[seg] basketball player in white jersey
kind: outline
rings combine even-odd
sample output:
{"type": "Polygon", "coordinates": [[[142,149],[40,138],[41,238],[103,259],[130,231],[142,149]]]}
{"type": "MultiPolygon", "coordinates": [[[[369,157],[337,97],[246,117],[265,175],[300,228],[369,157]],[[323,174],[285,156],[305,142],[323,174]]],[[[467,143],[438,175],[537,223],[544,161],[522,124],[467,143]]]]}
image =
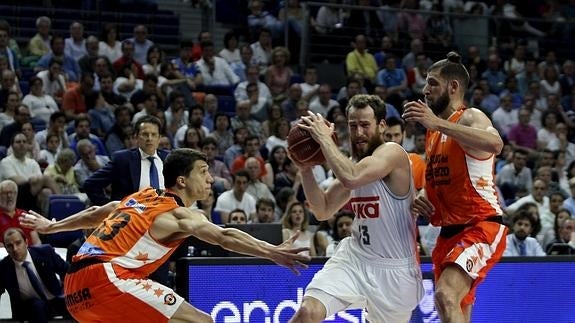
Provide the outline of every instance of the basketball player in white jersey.
{"type": "Polygon", "coordinates": [[[312,113],[305,117],[300,127],[309,131],[311,135],[320,145],[329,167],[335,174],[337,178],[325,192],[319,188],[314,179],[311,168],[296,164],[302,173],[304,191],[314,213],[318,220],[326,220],[349,202],[355,215],[352,236],[341,241],[335,254],[315,276],[306,289],[302,305],[292,319],[291,323],[303,323],[320,322],[335,313],[348,308],[366,308],[369,322],[386,323],[408,322],[424,292],[416,249],[416,220],[409,210],[415,195],[408,154],[401,146],[395,143],[384,143],[383,134],[386,127],[385,118],[386,110],[383,101],[374,95],[356,95],[348,102],[347,112],[353,160],[343,155],[330,137],[334,130],[333,124],[328,127],[320,115],[312,113]]]}

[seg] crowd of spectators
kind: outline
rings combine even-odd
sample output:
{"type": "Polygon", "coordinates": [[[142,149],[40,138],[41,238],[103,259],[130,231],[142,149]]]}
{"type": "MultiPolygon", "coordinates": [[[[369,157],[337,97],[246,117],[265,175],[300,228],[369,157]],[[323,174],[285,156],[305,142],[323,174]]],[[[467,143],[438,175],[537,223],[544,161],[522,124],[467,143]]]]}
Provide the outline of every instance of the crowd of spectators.
{"type": "MultiPolygon", "coordinates": [[[[134,25],[132,38],[120,39],[116,24],[102,26],[102,35],[86,35],[81,21],[72,22],[69,35],[54,35],[50,17],[37,17],[37,33],[20,52],[17,43],[10,41],[10,24],[0,20],[0,142],[2,157],[0,168],[0,234],[14,224],[22,209],[48,210],[48,197],[53,194],[74,194],[88,205],[124,196],[158,180],[147,174],[163,169],[159,163],[169,149],[186,147],[205,152],[214,181],[212,197],[197,204],[214,223],[282,223],[284,240],[297,230],[302,232],[296,244],[310,247],[310,255],[328,256],[341,238],[349,235],[350,215],[345,209],[326,222],[318,223],[307,207],[299,172],[287,155],[287,135],[298,119],[313,110],[334,124],[341,151],[350,153],[345,108],[350,98],[359,93],[377,94],[386,102],[388,123],[397,133],[387,133],[386,140],[400,142],[419,166],[425,159],[425,131],[417,125],[402,122],[400,117],[405,100],[422,99],[427,70],[434,58],[426,48],[454,49],[449,21],[432,14],[427,20],[412,11],[381,15],[360,15],[322,6],[311,22],[315,33],[330,34],[350,21],[366,28],[349,36],[352,45],[345,59],[347,79],[340,89],[319,81],[316,66],[293,66],[290,49],[276,45],[286,25],[301,35],[303,20],[299,1],[293,0],[275,16],[264,9],[265,1],[250,0],[247,21],[252,39],[231,31],[224,36],[224,44],[215,44],[210,33],[202,30],[194,40],[182,40],[178,54],[169,58],[149,36],[146,25],[134,25]],[[134,160],[142,165],[142,173],[122,178],[131,171],[127,153],[124,166],[119,152],[140,152],[134,160]],[[398,35],[406,35],[410,45],[405,51],[395,46],[398,35]],[[380,38],[381,47],[371,53],[369,42],[380,38]],[[31,78],[21,81],[23,67],[34,71],[31,78]],[[232,102],[235,111],[222,109],[223,102],[232,102]],[[16,56],[26,52],[25,64],[16,56]],[[29,90],[19,86],[27,81],[29,90]]],[[[505,44],[509,47],[491,46],[482,55],[479,47],[459,48],[471,77],[466,96],[467,103],[487,113],[506,144],[496,163],[496,183],[511,229],[506,256],[574,253],[575,243],[573,229],[575,214],[575,66],[572,58],[560,56],[553,48],[536,53],[519,37],[505,44]]],[[[546,35],[572,33],[565,25],[555,24],[543,31],[528,23],[512,25],[536,40],[546,35]]],[[[490,10],[484,3],[465,1],[444,1],[444,10],[490,10]]],[[[421,254],[430,254],[436,229],[421,223],[421,254]]],[[[323,186],[333,180],[333,174],[323,164],[313,167],[315,180],[323,186]]],[[[502,10],[503,15],[521,15],[509,1],[497,1],[491,11],[502,10]]],[[[415,9],[425,7],[428,1],[389,1],[390,5],[415,9]]],[[[41,238],[36,233],[24,232],[27,243],[38,244],[41,238]]],[[[573,14],[573,5],[569,1],[563,15],[573,14]]],[[[374,6],[373,1],[357,1],[362,6],[374,6]]],[[[547,8],[546,13],[557,13],[557,8],[547,8]]],[[[159,189],[164,183],[160,174],[159,189]]]]}
{"type": "MultiPolygon", "coordinates": [[[[26,51],[14,50],[10,37],[10,26],[5,22],[0,23],[1,101],[2,105],[0,139],[7,157],[0,163],[2,179],[12,179],[20,187],[19,206],[46,211],[48,194],[60,193],[75,194],[88,204],[105,200],[99,193],[97,201],[89,201],[84,182],[107,163],[115,151],[139,147],[134,135],[134,125],[141,117],[154,116],[161,121],[159,149],[186,147],[201,150],[208,154],[215,183],[210,217],[216,222],[227,223],[232,209],[244,209],[248,222],[257,222],[255,204],[261,199],[275,201],[273,221],[280,222],[294,202],[300,202],[312,224],[317,225],[306,207],[299,176],[286,154],[286,138],[290,128],[309,111],[319,113],[334,123],[341,150],[350,151],[344,110],[348,101],[356,93],[376,93],[387,103],[388,117],[399,118],[405,100],[421,99],[427,71],[438,45],[445,50],[455,48],[450,22],[439,15],[389,11],[358,15],[358,10],[336,10],[328,6],[321,7],[310,21],[314,33],[331,34],[338,29],[355,31],[350,37],[352,47],[344,59],[347,77],[344,88],[332,88],[329,83],[318,83],[318,71],[314,65],[294,66],[289,49],[277,45],[285,27],[302,34],[303,15],[300,1],[293,0],[274,11],[266,1],[254,0],[247,5],[249,37],[232,31],[225,34],[222,46],[214,43],[209,31],[201,31],[194,40],[182,40],[178,54],[170,58],[150,37],[146,25],[134,25],[132,38],[120,39],[118,25],[104,24],[101,35],[86,35],[81,21],[70,23],[69,35],[54,35],[50,17],[37,17],[38,33],[28,41],[26,51]],[[33,69],[35,74],[28,80],[29,90],[24,94],[19,86],[23,68],[33,69]],[[409,48],[401,49],[395,44],[402,35],[409,39],[409,48]],[[222,97],[232,101],[235,111],[221,109],[222,97]],[[16,53],[27,52],[25,68],[17,58],[16,53]],[[381,47],[371,52],[369,44],[381,38],[381,47]]],[[[527,197],[538,203],[539,197],[530,194],[541,175],[548,195],[558,191],[566,201],[571,191],[568,181],[575,166],[574,62],[551,49],[543,53],[533,52],[524,38],[518,38],[506,46],[481,49],[474,45],[461,50],[471,77],[466,100],[489,115],[507,144],[497,166],[497,185],[510,216],[527,197]]],[[[456,1],[438,5],[424,1],[391,1],[385,4],[372,1],[358,1],[358,5],[369,7],[443,10],[452,12],[475,11],[521,15],[515,5],[508,1],[494,4],[456,1]]],[[[404,124],[402,142],[406,149],[424,159],[424,131],[416,125],[404,124]]],[[[541,203],[538,218],[545,220],[538,235],[541,245],[551,242],[541,240],[545,232],[553,228],[554,215],[541,203]]],[[[317,181],[327,183],[333,179],[328,169],[317,165],[315,172],[317,181]]],[[[513,27],[527,32],[529,39],[541,37],[535,26],[524,24],[513,27]]],[[[553,25],[552,33],[568,28],[553,25]]],[[[321,256],[326,250],[313,250],[321,256]]]]}

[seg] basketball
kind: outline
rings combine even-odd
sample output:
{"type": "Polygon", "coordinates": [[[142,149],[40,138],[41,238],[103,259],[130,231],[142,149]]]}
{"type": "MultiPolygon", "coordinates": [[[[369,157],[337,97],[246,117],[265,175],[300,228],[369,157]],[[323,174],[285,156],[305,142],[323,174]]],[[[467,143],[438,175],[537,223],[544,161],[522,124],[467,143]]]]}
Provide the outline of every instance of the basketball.
{"type": "MultiPolygon", "coordinates": [[[[291,157],[297,162],[305,166],[313,166],[322,164],[326,161],[319,144],[311,137],[308,131],[294,125],[287,136],[288,150],[291,157]]],[[[332,138],[337,145],[337,138],[334,131],[332,138]]]]}

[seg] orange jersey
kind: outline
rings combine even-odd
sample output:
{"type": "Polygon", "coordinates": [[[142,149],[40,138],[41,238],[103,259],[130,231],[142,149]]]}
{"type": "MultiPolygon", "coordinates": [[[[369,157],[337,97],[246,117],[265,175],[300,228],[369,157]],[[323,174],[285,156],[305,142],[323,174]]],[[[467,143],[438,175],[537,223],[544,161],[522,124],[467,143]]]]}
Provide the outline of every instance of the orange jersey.
{"type": "Polygon", "coordinates": [[[81,247],[77,255],[73,257],[73,262],[88,258],[96,258],[104,262],[110,262],[128,270],[139,276],[146,277],[166,261],[184,239],[169,242],[169,244],[163,244],[155,240],[150,234],[149,230],[157,216],[179,207],[175,197],[159,196],[154,188],[146,188],[124,198],[113,212],[95,230],[81,247]]]}
{"type": "MultiPolygon", "coordinates": [[[[494,155],[486,159],[479,159],[467,154],[455,140],[440,132],[428,130],[426,138],[426,157],[425,186],[429,201],[435,206],[435,212],[431,217],[430,222],[436,226],[442,226],[473,223],[482,221],[489,217],[502,214],[497,195],[494,182],[494,155]]],[[[457,111],[447,120],[457,124],[466,108],[457,111]]]]}
{"type": "Polygon", "coordinates": [[[415,189],[419,190],[423,188],[425,184],[425,162],[419,154],[415,153],[407,153],[410,160],[412,168],[412,177],[414,181],[415,189]]]}

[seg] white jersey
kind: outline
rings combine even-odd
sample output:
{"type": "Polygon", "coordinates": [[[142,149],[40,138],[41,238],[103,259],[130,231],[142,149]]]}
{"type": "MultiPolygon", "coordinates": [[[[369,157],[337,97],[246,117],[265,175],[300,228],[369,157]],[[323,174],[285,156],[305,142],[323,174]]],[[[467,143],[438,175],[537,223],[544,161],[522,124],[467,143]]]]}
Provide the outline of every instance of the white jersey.
{"type": "Polygon", "coordinates": [[[416,218],[411,214],[410,207],[415,198],[414,185],[411,180],[409,192],[403,196],[398,196],[391,192],[384,180],[381,179],[351,191],[350,203],[355,216],[350,247],[355,252],[359,252],[369,257],[388,258],[397,259],[414,257],[416,253],[416,218]]]}

